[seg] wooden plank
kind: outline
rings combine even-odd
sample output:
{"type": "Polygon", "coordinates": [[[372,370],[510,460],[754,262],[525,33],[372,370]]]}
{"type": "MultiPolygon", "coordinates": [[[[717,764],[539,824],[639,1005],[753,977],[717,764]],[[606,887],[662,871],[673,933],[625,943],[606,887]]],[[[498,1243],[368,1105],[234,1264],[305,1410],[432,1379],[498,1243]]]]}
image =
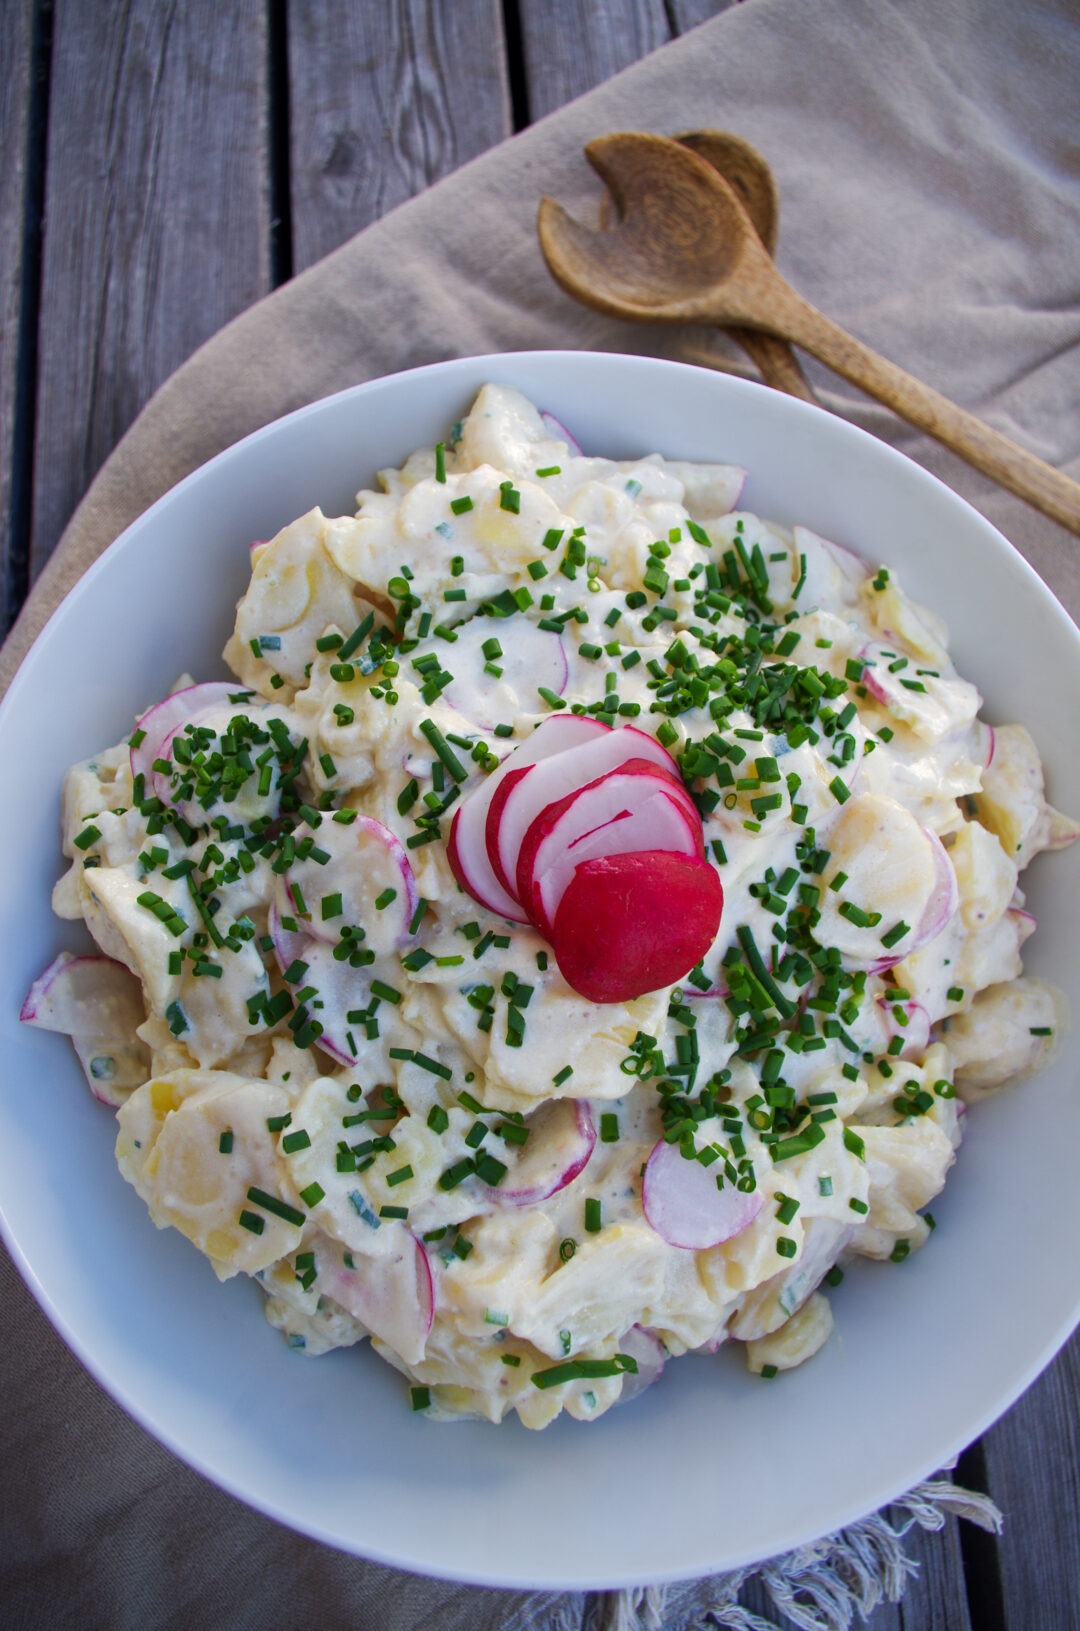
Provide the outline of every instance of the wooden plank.
{"type": "Polygon", "coordinates": [[[269,287],[269,217],[266,149],[267,41],[263,0],[238,0],[227,6],[161,4],[159,0],[131,0],[123,6],[84,6],[77,0],[60,0],[55,12],[46,181],[46,208],[31,569],[39,569],[90,479],[152,391],[204,340],[269,287]]]}
{"type": "Polygon", "coordinates": [[[520,22],[530,118],[534,121],[589,90],[668,41],[673,35],[663,0],[594,0],[588,4],[562,2],[554,5],[520,5],[520,22]]]}
{"type": "Polygon", "coordinates": [[[669,0],[669,9],[675,29],[680,35],[701,23],[739,3],[741,0],[669,0]]]}
{"type": "Polygon", "coordinates": [[[379,5],[356,4],[354,0],[298,0],[288,11],[288,57],[291,116],[292,227],[294,266],[300,271],[375,220],[511,133],[510,97],[501,8],[497,0],[455,0],[449,5],[431,5],[425,0],[389,0],[379,5]]]}
{"type": "Polygon", "coordinates": [[[26,207],[31,135],[30,116],[33,63],[34,0],[15,0],[0,6],[0,62],[6,66],[0,77],[0,220],[0,639],[12,622],[22,595],[27,518],[20,483],[26,483],[26,425],[15,421],[20,408],[19,393],[20,361],[26,357],[22,323],[24,307],[23,272],[28,230],[26,207]]]}
{"type": "Polygon", "coordinates": [[[1080,1337],[1078,1333],[1033,1387],[982,1439],[989,1491],[1005,1513],[1005,1526],[998,1544],[998,1563],[1008,1631],[1080,1631],[1080,1599],[1076,1589],[1080,1574],[1080,1529],[1076,1523],[1080,1504],[1080,1427],[1075,1403],[1080,1395],[1080,1337]]]}

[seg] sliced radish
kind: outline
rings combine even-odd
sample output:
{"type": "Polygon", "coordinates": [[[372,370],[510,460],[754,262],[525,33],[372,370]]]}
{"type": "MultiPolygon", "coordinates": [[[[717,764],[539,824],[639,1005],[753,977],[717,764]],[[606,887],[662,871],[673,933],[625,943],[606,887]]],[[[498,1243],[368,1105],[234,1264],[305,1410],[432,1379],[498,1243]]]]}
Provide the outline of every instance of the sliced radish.
{"type": "Polygon", "coordinates": [[[625,1373],[618,1403],[624,1403],[636,1397],[661,1376],[667,1357],[667,1351],[658,1335],[653,1331],[635,1324],[618,1341],[617,1348],[619,1352],[627,1354],[636,1361],[638,1371],[625,1373]]]}
{"type": "Polygon", "coordinates": [[[518,855],[515,893],[543,934],[549,937],[560,899],[577,866],[591,857],[651,850],[668,850],[692,856],[704,854],[700,820],[689,796],[656,766],[636,758],[542,810],[528,828],[518,855]]]}
{"type": "Polygon", "coordinates": [[[575,456],[581,456],[582,452],[581,447],[577,441],[560,421],[547,411],[542,410],[539,417],[550,437],[566,444],[569,452],[575,456]]]}
{"type": "Polygon", "coordinates": [[[887,995],[877,997],[877,1003],[889,1038],[899,1037],[904,1042],[899,1057],[910,1059],[913,1055],[924,1052],[930,1043],[931,1024],[930,1015],[924,1006],[912,1000],[890,1001],[887,995]]]}
{"type": "Polygon", "coordinates": [[[290,910],[283,913],[276,900],[271,900],[268,915],[268,931],[272,939],[275,957],[282,971],[288,968],[298,959],[302,958],[311,938],[300,925],[300,920],[295,918],[290,910]],[[285,921],[298,923],[295,930],[286,928],[285,921]]]}
{"type": "Polygon", "coordinates": [[[722,1188],[717,1187],[715,1166],[707,1167],[682,1155],[679,1145],[660,1140],[654,1147],[645,1166],[642,1187],[642,1204],[647,1221],[668,1244],[685,1249],[708,1249],[738,1235],[753,1221],[765,1202],[761,1190],[745,1193],[726,1180],[722,1188]]]}
{"type": "Polygon", "coordinates": [[[102,955],[79,955],[63,952],[35,979],[20,1009],[20,1021],[71,1037],[92,1094],[102,1102],[116,1108],[133,1088],[145,1081],[150,1069],[150,1051],[135,1033],[146,1017],[140,982],[124,965],[102,955]]]}
{"type": "Polygon", "coordinates": [[[931,829],[923,828],[923,833],[931,847],[934,866],[934,882],[931,894],[915,931],[913,939],[906,949],[908,953],[920,949],[936,937],[959,908],[960,898],[958,881],[950,857],[940,839],[931,829]]]}
{"type": "Polygon", "coordinates": [[[130,748],[130,761],[133,775],[143,775],[148,782],[152,774],[154,761],[162,756],[163,744],[179,729],[209,708],[229,707],[238,695],[254,695],[237,682],[203,682],[186,687],[172,694],[146,711],[137,721],[137,728],[144,733],[141,740],[130,748]]]}
{"type": "Polygon", "coordinates": [[[543,810],[633,758],[647,758],[683,786],[673,757],[651,736],[633,727],[610,729],[602,739],[587,741],[525,767],[525,774],[505,778],[492,797],[484,824],[489,861],[494,875],[507,893],[515,896],[518,854],[530,826],[543,810]]]}
{"type": "Polygon", "coordinates": [[[359,815],[348,825],[326,818],[316,831],[303,823],[293,833],[298,847],[310,838],[313,848],[306,858],[298,860],[276,881],[277,901],[282,914],[302,914],[304,930],[316,939],[337,943],[343,925],[364,927],[365,945],[380,954],[404,945],[419,899],[413,871],[406,850],[393,832],[373,817],[359,815]]]}
{"type": "Polygon", "coordinates": [[[524,1145],[507,1145],[507,1150],[517,1152],[502,1183],[487,1190],[493,1199],[515,1206],[530,1205],[544,1201],[570,1184],[585,1169],[597,1141],[596,1126],[587,1100],[551,1100],[527,1118],[529,1138],[524,1145]]]}
{"type": "Polygon", "coordinates": [[[597,740],[611,731],[611,727],[590,717],[567,714],[549,716],[535,729],[530,737],[511,752],[499,767],[461,801],[453,819],[447,845],[447,858],[455,878],[462,888],[487,909],[512,921],[523,923],[528,921],[518,902],[493,873],[485,837],[488,811],[502,781],[516,770],[567,749],[597,740]]]}
{"type": "Polygon", "coordinates": [[[561,634],[524,621],[514,627],[513,637],[505,640],[502,653],[490,666],[478,638],[485,628],[476,622],[468,627],[474,631],[472,640],[460,640],[454,654],[454,679],[441,694],[441,699],[481,730],[491,730],[507,716],[508,704],[501,685],[521,696],[536,697],[541,686],[561,697],[565,691],[569,675],[568,659],[561,634]],[[489,667],[497,667],[502,673],[497,676],[489,673],[489,667]]]}
{"type": "MultiPolygon", "coordinates": [[[[345,1067],[355,1067],[364,1040],[363,1021],[350,1021],[348,1015],[368,1009],[372,1003],[370,967],[353,968],[347,959],[337,959],[329,943],[309,937],[289,937],[283,944],[296,953],[294,959],[284,965],[284,972],[298,964],[303,965],[288,987],[292,993],[309,986],[315,988],[315,996],[305,1002],[310,1018],[321,1027],[316,1045],[345,1067]]],[[[275,940],[275,952],[280,962],[282,954],[275,940]]]]}
{"type": "Polygon", "coordinates": [[[551,944],[561,972],[571,987],[593,1002],[622,1002],[677,982],[707,954],[717,934],[723,906],[723,892],[718,874],[709,862],[664,850],[593,858],[579,865],[563,894],[555,916],[551,944]]]}
{"type": "Polygon", "coordinates": [[[321,1290],[366,1327],[370,1334],[385,1343],[409,1365],[422,1361],[433,1320],[435,1299],[430,1264],[421,1242],[403,1225],[392,1249],[377,1256],[357,1258],[355,1268],[325,1267],[320,1261],[318,1283],[321,1290]]]}

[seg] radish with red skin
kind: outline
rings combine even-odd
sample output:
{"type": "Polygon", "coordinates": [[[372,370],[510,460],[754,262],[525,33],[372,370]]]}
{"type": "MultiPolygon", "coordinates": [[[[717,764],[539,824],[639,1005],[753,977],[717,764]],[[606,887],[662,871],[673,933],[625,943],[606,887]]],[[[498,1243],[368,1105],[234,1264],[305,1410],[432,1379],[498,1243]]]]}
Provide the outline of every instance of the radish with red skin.
{"type": "Polygon", "coordinates": [[[142,775],[147,781],[152,776],[154,760],[163,757],[162,749],[167,740],[197,716],[212,708],[239,706],[233,698],[254,695],[238,682],[203,682],[185,687],[155,704],[137,719],[137,730],[144,733],[142,739],[130,748],[130,761],[133,776],[142,775]]]}
{"type": "Polygon", "coordinates": [[[542,423],[549,436],[554,439],[565,443],[568,451],[572,456],[578,457],[582,456],[581,446],[567,429],[556,417],[545,410],[541,410],[540,417],[542,423]]]}
{"type": "Polygon", "coordinates": [[[282,915],[295,915],[303,901],[304,931],[316,939],[337,943],[343,925],[360,925],[366,929],[366,944],[377,952],[390,951],[405,944],[419,898],[413,870],[404,846],[393,832],[374,817],[358,814],[351,823],[323,820],[317,831],[304,822],[296,827],[293,835],[298,846],[308,839],[327,860],[299,859],[276,880],[276,900],[282,915]],[[321,900],[340,894],[342,911],[327,919],[322,916],[321,900]],[[381,909],[373,904],[388,890],[394,890],[393,898],[381,909]]]}
{"type": "Polygon", "coordinates": [[[565,891],[555,916],[551,944],[560,970],[570,986],[593,1003],[619,1003],[673,984],[701,961],[715,941],[723,906],[723,892],[718,874],[709,862],[664,850],[594,858],[580,864],[565,891]]]}
{"type": "Polygon", "coordinates": [[[667,1351],[658,1335],[653,1330],[635,1324],[618,1340],[617,1351],[628,1355],[637,1362],[637,1371],[625,1373],[618,1403],[624,1403],[636,1397],[659,1378],[663,1371],[667,1356],[667,1351]]]}
{"type": "Polygon", "coordinates": [[[597,1132],[589,1103],[582,1099],[552,1100],[526,1118],[530,1136],[524,1145],[507,1145],[508,1171],[499,1185],[486,1190],[493,1201],[516,1206],[526,1206],[545,1201],[574,1181],[586,1167],[597,1142],[597,1132]]]}
{"type": "Polygon", "coordinates": [[[695,1159],[685,1159],[678,1144],[670,1144],[661,1138],[654,1147],[645,1166],[642,1184],[642,1205],[648,1223],[669,1245],[692,1250],[709,1249],[736,1236],[752,1223],[765,1202],[761,1189],[746,1193],[727,1181],[717,1188],[717,1164],[707,1168],[695,1159]]]}
{"type": "Polygon", "coordinates": [[[530,825],[519,851],[516,880],[518,899],[542,933],[549,938],[560,899],[578,864],[597,856],[638,851],[667,850],[698,857],[704,855],[700,821],[688,794],[648,761],[634,759],[542,810],[530,825]]]}
{"type": "Polygon", "coordinates": [[[493,796],[485,821],[485,834],[490,865],[498,881],[509,894],[515,894],[518,855],[531,823],[544,809],[630,759],[646,758],[683,786],[675,761],[656,739],[633,727],[610,729],[602,740],[587,742],[532,764],[526,774],[505,780],[493,796]]]}
{"type": "Polygon", "coordinates": [[[931,1036],[931,1026],[930,1015],[924,1006],[912,1000],[891,1001],[887,994],[877,997],[877,1004],[881,1012],[889,1039],[899,1037],[903,1044],[899,1057],[908,1058],[925,1051],[929,1045],[931,1036]]]}
{"type": "Polygon", "coordinates": [[[433,1320],[435,1301],[430,1263],[421,1242],[403,1225],[400,1240],[394,1242],[391,1251],[370,1258],[357,1255],[355,1269],[319,1261],[319,1289],[357,1319],[372,1336],[387,1344],[409,1365],[422,1361],[433,1320]]]}
{"type": "Polygon", "coordinates": [[[93,1096],[114,1109],[149,1075],[151,1061],[149,1048],[135,1035],[146,1016],[140,980],[124,965],[100,954],[79,955],[63,952],[34,980],[18,1014],[23,1023],[70,1036],[93,1096]]]}
{"type": "Polygon", "coordinates": [[[455,879],[466,892],[489,910],[512,921],[526,923],[528,918],[515,898],[493,872],[486,844],[486,820],[492,802],[505,778],[517,770],[570,747],[585,744],[609,733],[612,728],[592,718],[573,715],[554,715],[542,721],[529,738],[517,746],[491,775],[460,802],[454,816],[447,844],[447,858],[455,879]]]}

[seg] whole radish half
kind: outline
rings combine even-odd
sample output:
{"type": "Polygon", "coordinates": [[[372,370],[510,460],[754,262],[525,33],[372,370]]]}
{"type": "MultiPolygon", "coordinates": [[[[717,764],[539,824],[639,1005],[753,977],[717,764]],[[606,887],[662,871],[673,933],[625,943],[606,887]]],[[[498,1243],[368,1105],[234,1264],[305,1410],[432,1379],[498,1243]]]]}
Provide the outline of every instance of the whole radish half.
{"type": "Polygon", "coordinates": [[[756,1217],[765,1202],[761,1190],[745,1193],[726,1180],[722,1188],[717,1188],[716,1165],[707,1167],[682,1155],[679,1145],[660,1140],[654,1147],[645,1166],[642,1187],[642,1202],[645,1215],[652,1228],[670,1245],[687,1249],[708,1249],[740,1234],[756,1217]]]}
{"type": "Polygon", "coordinates": [[[564,891],[555,916],[551,940],[555,958],[567,983],[590,1001],[602,1003],[624,1002],[682,979],[707,954],[718,932],[723,905],[723,892],[718,874],[707,861],[667,851],[648,851],[589,859],[580,865],[564,891]]]}
{"type": "Polygon", "coordinates": [[[593,742],[609,733],[612,728],[589,717],[554,715],[544,720],[528,739],[515,748],[492,774],[461,801],[455,814],[447,843],[447,858],[456,880],[467,893],[495,914],[522,924],[529,920],[517,899],[492,870],[486,839],[486,823],[491,804],[504,780],[516,771],[562,751],[593,742]]]}

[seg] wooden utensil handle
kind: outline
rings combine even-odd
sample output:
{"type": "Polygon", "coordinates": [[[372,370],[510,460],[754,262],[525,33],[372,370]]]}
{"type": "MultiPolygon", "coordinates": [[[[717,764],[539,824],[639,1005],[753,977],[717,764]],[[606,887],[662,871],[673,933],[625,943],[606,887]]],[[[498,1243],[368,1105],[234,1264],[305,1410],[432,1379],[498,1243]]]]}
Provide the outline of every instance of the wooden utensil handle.
{"type": "Polygon", "coordinates": [[[733,326],[726,331],[740,344],[757,367],[765,383],[779,390],[803,400],[816,403],[817,398],[790,346],[776,336],[761,331],[733,326]]]}
{"type": "Polygon", "coordinates": [[[1074,533],[1080,536],[1080,485],[854,338],[789,288],[790,300],[783,300],[783,331],[786,337],[919,428],[941,441],[966,461],[1074,533]]]}

